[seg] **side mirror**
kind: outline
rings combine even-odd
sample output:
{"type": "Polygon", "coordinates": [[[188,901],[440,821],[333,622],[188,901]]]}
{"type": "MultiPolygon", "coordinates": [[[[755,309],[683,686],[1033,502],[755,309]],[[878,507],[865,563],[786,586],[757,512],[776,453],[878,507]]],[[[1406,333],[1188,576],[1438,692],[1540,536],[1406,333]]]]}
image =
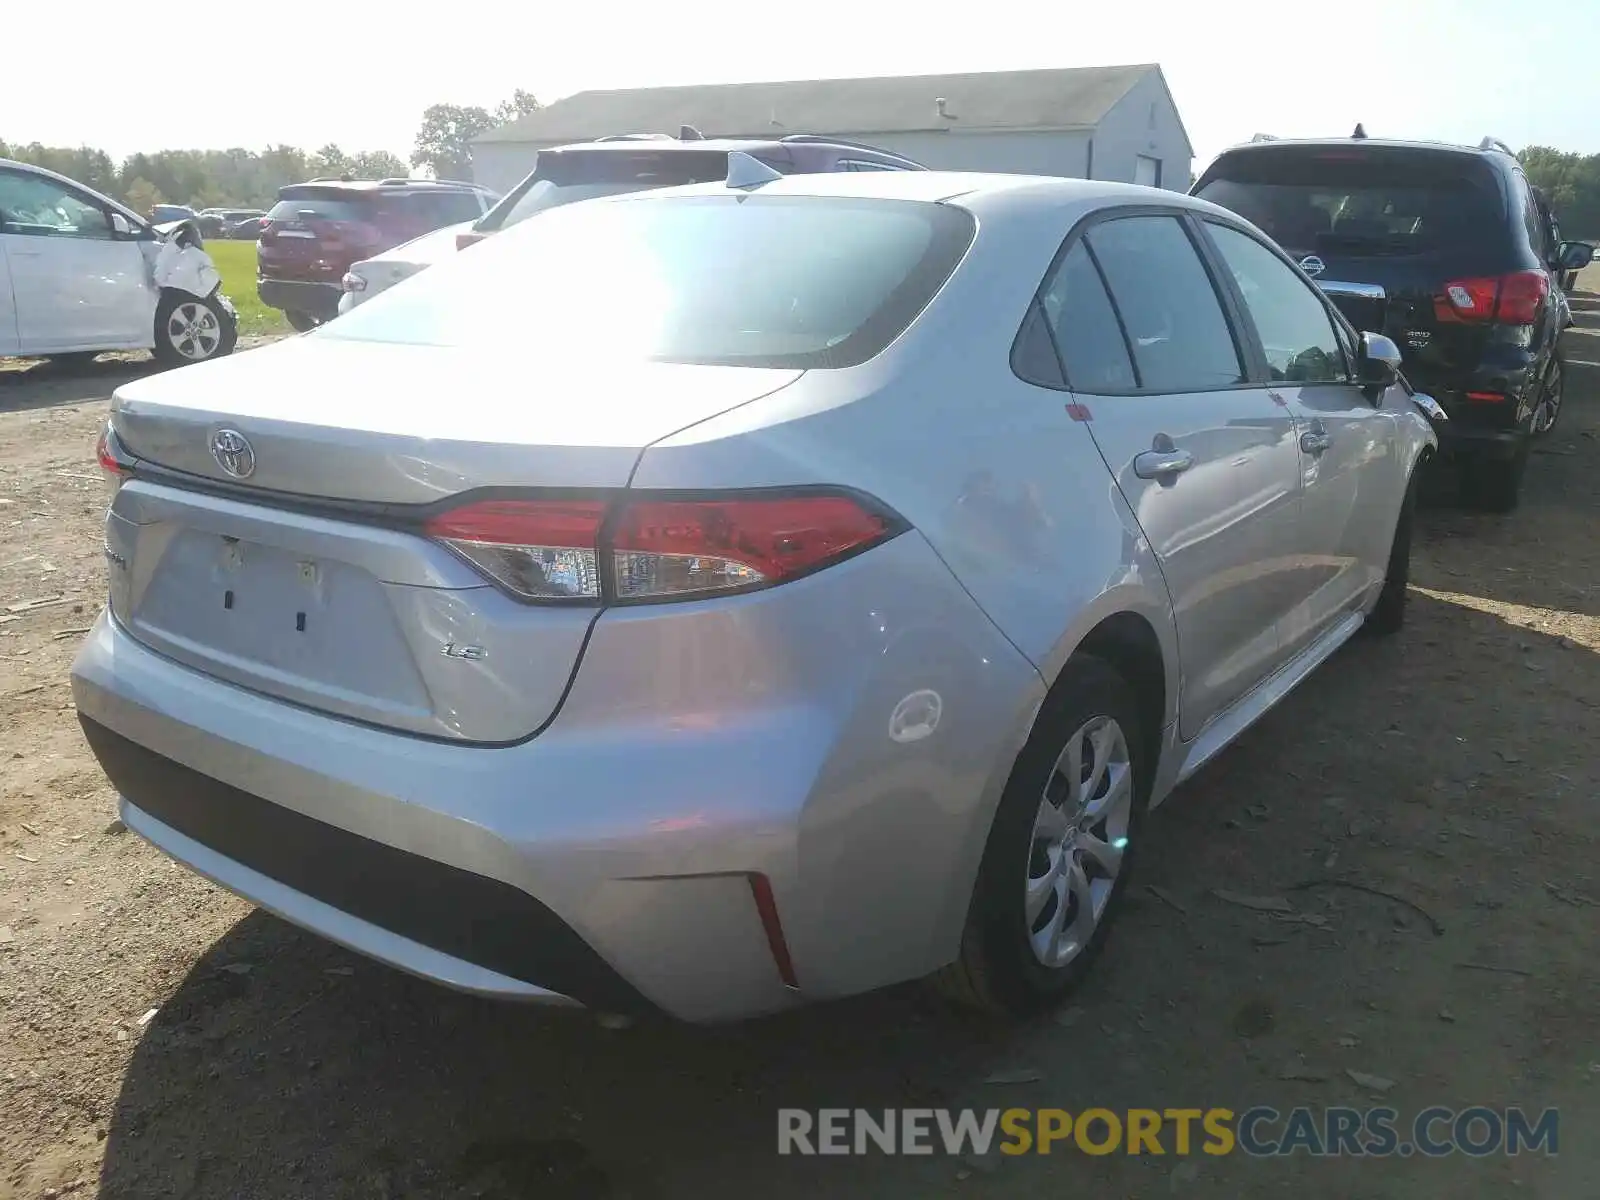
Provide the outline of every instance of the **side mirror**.
{"type": "Polygon", "coordinates": [[[120,238],[126,238],[134,236],[135,232],[133,225],[123,214],[113,211],[110,215],[110,222],[113,233],[120,238]]]}
{"type": "Polygon", "coordinates": [[[1563,271],[1581,270],[1593,262],[1597,248],[1591,244],[1580,242],[1563,242],[1558,249],[1558,264],[1563,271]]]}
{"type": "Polygon", "coordinates": [[[1363,332],[1360,336],[1360,360],[1358,367],[1360,381],[1375,398],[1398,381],[1403,360],[1398,346],[1387,336],[1371,332],[1363,332]]]}

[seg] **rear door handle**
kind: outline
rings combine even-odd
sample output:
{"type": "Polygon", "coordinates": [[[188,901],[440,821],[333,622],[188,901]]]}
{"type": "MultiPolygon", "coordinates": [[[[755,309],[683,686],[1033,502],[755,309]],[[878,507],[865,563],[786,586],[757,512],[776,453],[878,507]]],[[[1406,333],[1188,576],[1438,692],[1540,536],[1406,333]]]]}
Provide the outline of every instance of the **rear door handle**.
{"type": "Polygon", "coordinates": [[[1135,474],[1141,479],[1168,479],[1187,471],[1194,463],[1192,452],[1182,449],[1149,450],[1134,456],[1133,465],[1135,474]]]}

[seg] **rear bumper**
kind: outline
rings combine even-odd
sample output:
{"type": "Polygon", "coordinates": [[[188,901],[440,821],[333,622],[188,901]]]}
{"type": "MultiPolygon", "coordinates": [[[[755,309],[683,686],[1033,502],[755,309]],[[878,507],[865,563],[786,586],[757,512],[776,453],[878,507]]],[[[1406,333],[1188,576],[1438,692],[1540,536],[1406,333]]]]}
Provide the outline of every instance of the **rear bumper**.
{"type": "Polygon", "coordinates": [[[262,278],[258,282],[258,294],[263,304],[284,311],[297,311],[330,316],[336,313],[342,289],[335,284],[262,278]]]}
{"type": "Polygon", "coordinates": [[[514,1000],[579,1002],[611,1009],[653,1007],[690,1021],[731,1019],[916,978],[954,958],[994,803],[1044,687],[1035,672],[975,606],[914,532],[804,581],[722,602],[611,611],[600,618],[562,711],[537,739],[499,748],[450,745],[350,723],[219,682],[150,651],[102,614],[72,667],[73,694],[91,746],[123,798],[129,825],[174,858],[291,921],[370,956],[449,986],[514,1000]],[[943,696],[943,719],[932,736],[900,741],[888,735],[898,703],[925,689],[943,696]],[[769,880],[798,987],[787,987],[752,891],[753,874],[769,880]],[[797,641],[780,646],[767,635],[782,627],[797,641]]]}
{"type": "Polygon", "coordinates": [[[1498,429],[1467,426],[1459,428],[1453,420],[1435,426],[1439,439],[1440,456],[1498,459],[1509,459],[1516,456],[1530,435],[1523,429],[1498,429]]]}
{"type": "Polygon", "coordinates": [[[1406,370],[1407,377],[1418,390],[1428,393],[1445,408],[1450,420],[1435,424],[1441,457],[1512,458],[1520,452],[1530,435],[1533,402],[1542,378],[1538,360],[1511,365],[1487,366],[1466,374],[1439,380],[1426,371],[1406,370]],[[1499,395],[1505,398],[1498,401],[1467,398],[1469,393],[1499,395]]]}

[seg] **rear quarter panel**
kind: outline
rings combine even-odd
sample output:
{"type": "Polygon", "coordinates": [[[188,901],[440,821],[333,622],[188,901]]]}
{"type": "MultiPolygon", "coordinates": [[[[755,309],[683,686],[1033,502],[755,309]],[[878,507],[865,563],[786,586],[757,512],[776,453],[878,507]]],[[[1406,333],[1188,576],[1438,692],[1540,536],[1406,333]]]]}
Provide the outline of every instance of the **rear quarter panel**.
{"type": "Polygon", "coordinates": [[[1134,611],[1147,619],[1170,654],[1171,696],[1176,694],[1176,657],[1166,590],[1152,555],[1069,394],[1024,383],[1009,368],[1012,342],[1052,256],[1082,210],[1073,204],[1046,211],[1001,211],[991,224],[981,219],[972,251],[920,318],[882,355],[854,369],[811,371],[789,388],[662,439],[645,450],[631,483],[641,488],[766,486],[831,482],[859,487],[889,504],[927,537],[953,573],[1010,641],[1051,681],[1084,635],[1112,611],[1134,611]]]}
{"type": "MultiPolygon", "coordinates": [[[[1011,340],[1072,214],[1059,212],[1047,221],[978,235],[977,249],[907,334],[877,359],[852,369],[813,371],[783,391],[686,429],[645,449],[631,483],[636,488],[729,488],[826,483],[859,487],[908,519],[976,603],[973,619],[990,622],[1039,676],[1039,685],[1019,692],[1002,722],[964,752],[983,763],[956,794],[925,781],[867,797],[867,773],[834,772],[829,791],[852,796],[851,805],[897,812],[899,828],[920,827],[918,854],[947,901],[932,931],[925,965],[930,969],[954,957],[989,828],[1014,759],[1031,728],[1043,691],[1098,622],[1118,612],[1134,612],[1149,622],[1162,648],[1167,677],[1167,724],[1178,689],[1176,646],[1166,589],[1144,539],[1083,423],[1068,413],[1074,396],[1025,384],[1009,370],[1011,340]],[[954,805],[959,818],[935,838],[917,813],[954,805]]],[[[824,828],[828,794],[815,793],[808,827],[824,828]]],[[[831,920],[848,921],[854,890],[841,890],[831,920]]]]}

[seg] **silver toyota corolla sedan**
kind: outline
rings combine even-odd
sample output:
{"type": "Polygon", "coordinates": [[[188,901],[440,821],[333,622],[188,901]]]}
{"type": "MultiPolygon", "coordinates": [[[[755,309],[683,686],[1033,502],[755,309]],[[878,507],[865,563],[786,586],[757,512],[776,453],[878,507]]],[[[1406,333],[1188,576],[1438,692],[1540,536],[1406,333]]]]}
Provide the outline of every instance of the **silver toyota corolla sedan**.
{"type": "Polygon", "coordinates": [[[116,488],[104,529],[110,598],[71,672],[81,722],[134,830],[180,862],[292,922],[401,969],[478,994],[719,1021],[935,974],[970,1001],[1017,1013],[1056,1001],[1092,964],[1126,889],[1146,813],[1362,628],[1393,632],[1404,612],[1415,471],[1435,439],[1387,339],[1351,329],[1279,250],[1236,215],[1179,194],[1098,182],[917,172],[789,176],[738,163],[730,183],[634,195],[558,209],[453,258],[306,337],[122,386],[99,455],[116,488]]]}

